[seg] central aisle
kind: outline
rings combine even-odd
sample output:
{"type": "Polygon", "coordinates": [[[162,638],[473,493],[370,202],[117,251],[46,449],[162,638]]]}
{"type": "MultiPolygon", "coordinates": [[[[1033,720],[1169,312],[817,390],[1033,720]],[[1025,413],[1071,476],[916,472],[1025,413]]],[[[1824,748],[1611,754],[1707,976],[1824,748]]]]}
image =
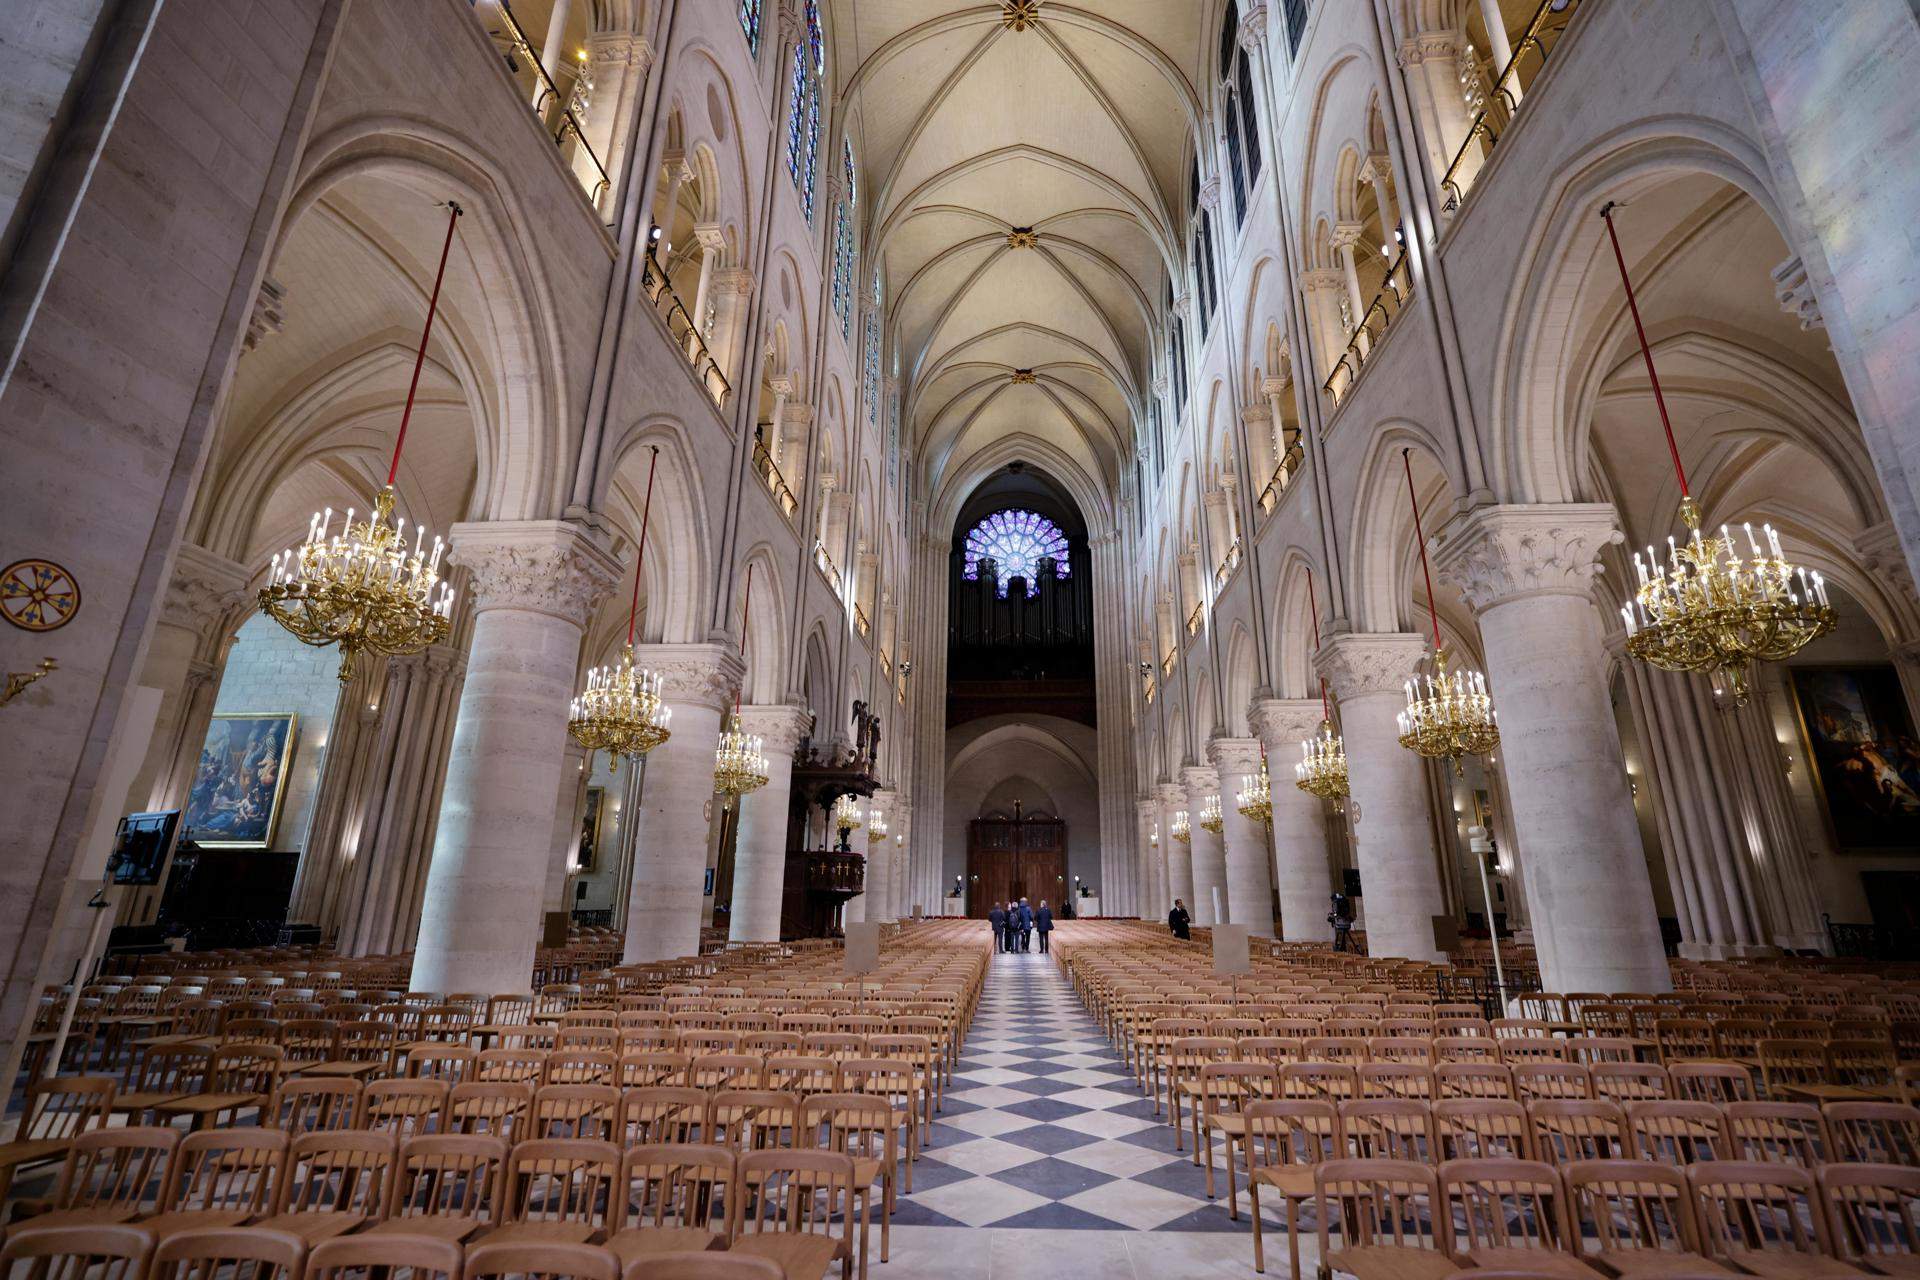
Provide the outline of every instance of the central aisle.
{"type": "Polygon", "coordinates": [[[1173,1146],[1173,1135],[1080,1004],[1052,957],[1036,953],[996,954],[946,1104],[934,1127],[934,1145],[914,1168],[914,1191],[897,1204],[891,1271],[939,1280],[1103,1274],[1114,1280],[1182,1275],[1251,1276],[1251,1238],[1244,1187],[1238,1224],[1227,1218],[1222,1168],[1218,1204],[1206,1199],[1204,1170],[1173,1146]]]}

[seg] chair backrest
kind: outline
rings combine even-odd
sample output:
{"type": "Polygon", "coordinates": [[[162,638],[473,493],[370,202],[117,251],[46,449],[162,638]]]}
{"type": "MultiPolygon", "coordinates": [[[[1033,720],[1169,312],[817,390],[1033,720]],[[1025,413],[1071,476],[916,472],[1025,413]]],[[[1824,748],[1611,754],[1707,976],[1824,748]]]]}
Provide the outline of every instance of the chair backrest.
{"type": "Polygon", "coordinates": [[[1834,1146],[1824,1118],[1816,1107],[1807,1104],[1780,1102],[1741,1102],[1726,1105],[1723,1109],[1731,1158],[1746,1161],[1785,1161],[1811,1168],[1830,1159],[1834,1146]]]}
{"type": "Polygon", "coordinates": [[[1824,1166],[1817,1173],[1817,1181],[1832,1219],[1836,1255],[1846,1261],[1866,1264],[1885,1274],[1911,1274],[1920,1264],[1920,1169],[1882,1164],[1841,1164],[1824,1166]]]}
{"type": "Polygon", "coordinates": [[[1346,1151],[1345,1141],[1336,1104],[1323,1098],[1252,1102],[1243,1112],[1249,1139],[1250,1160],[1277,1166],[1315,1165],[1346,1151]]]}
{"type": "Polygon", "coordinates": [[[310,1251],[303,1280],[369,1280],[406,1272],[409,1280],[460,1280],[464,1250],[458,1242],[421,1235],[385,1234],[338,1236],[318,1243],[310,1251]]]}
{"type": "Polygon", "coordinates": [[[477,1135],[436,1135],[413,1138],[402,1143],[387,1209],[388,1219],[422,1216],[451,1216],[489,1221],[494,1219],[508,1146],[496,1137],[477,1135]]]}
{"type": "Polygon", "coordinates": [[[476,1133],[493,1134],[511,1143],[527,1132],[535,1091],[529,1084],[520,1082],[467,1080],[453,1086],[449,1093],[444,1120],[445,1130],[454,1133],[476,1133]]]}
{"type": "Polygon", "coordinates": [[[1467,1159],[1448,1161],[1441,1166],[1440,1179],[1454,1233],[1456,1256],[1483,1249],[1538,1249],[1544,1262],[1574,1249],[1562,1182],[1556,1169],[1544,1163],[1517,1159],[1467,1159]]]}
{"type": "Polygon", "coordinates": [[[1681,1169],[1644,1160],[1611,1159],[1576,1162],[1562,1170],[1567,1187],[1573,1239],[1586,1251],[1613,1254],[1647,1251],[1675,1253],[1699,1253],[1700,1239],[1692,1194],[1681,1169]]]}
{"type": "Polygon", "coordinates": [[[390,1079],[373,1081],[364,1091],[356,1128],[389,1132],[403,1141],[436,1131],[443,1122],[449,1087],[445,1081],[433,1079],[390,1079]]]}
{"type": "Polygon", "coordinates": [[[623,1091],[621,1098],[619,1140],[625,1145],[692,1141],[694,1134],[700,1132],[704,1123],[708,1097],[706,1091],[686,1086],[641,1086],[623,1091]]]}
{"type": "Polygon", "coordinates": [[[1320,1255],[1324,1260],[1331,1253],[1330,1226],[1341,1222],[1342,1248],[1387,1247],[1449,1255],[1451,1248],[1451,1223],[1440,1194],[1436,1172],[1432,1167],[1408,1161],[1369,1159],[1342,1159],[1323,1162],[1315,1167],[1315,1184],[1318,1207],[1320,1255]]]}
{"type": "Polygon", "coordinates": [[[1283,1097],[1294,1099],[1320,1099],[1337,1102],[1357,1097],[1359,1093],[1357,1068],[1350,1064],[1311,1062],[1286,1063],[1281,1069],[1283,1097]]]}
{"type": "Polygon", "coordinates": [[[1431,1101],[1437,1093],[1432,1068],[1411,1062],[1384,1062],[1376,1061],[1360,1065],[1357,1069],[1359,1096],[1363,1098],[1401,1098],[1431,1101]]]}
{"type": "Polygon", "coordinates": [[[152,1280],[213,1280],[221,1276],[246,1276],[251,1280],[299,1280],[304,1264],[306,1251],[302,1240],[289,1234],[259,1227],[180,1231],[158,1242],[148,1273],[152,1280]]]}
{"type": "Polygon", "coordinates": [[[476,1053],[468,1081],[492,1083],[518,1083],[533,1087],[545,1081],[549,1050],[515,1046],[487,1048],[476,1053]]]}
{"type": "Polygon", "coordinates": [[[1359,1158],[1437,1162],[1437,1147],[1429,1102],[1404,1099],[1365,1099],[1340,1103],[1341,1126],[1353,1154],[1359,1158]]]}
{"type": "Polygon", "coordinates": [[[1580,1160],[1623,1158],[1629,1149],[1623,1112],[1618,1104],[1603,1100],[1545,1099],[1527,1104],[1535,1156],[1550,1163],[1564,1165],[1580,1160]]]}
{"type": "Polygon", "coordinates": [[[782,1145],[807,1145],[797,1131],[791,1142],[782,1143],[782,1131],[798,1125],[798,1106],[804,1095],[779,1090],[757,1089],[723,1089],[707,1093],[702,1132],[704,1139],[746,1149],[782,1145]]]}
{"type": "Polygon", "coordinates": [[[1788,1085],[1821,1083],[1827,1068],[1823,1042],[1814,1039],[1769,1037],[1760,1040],[1757,1050],[1763,1086],[1769,1096],[1778,1097],[1778,1089],[1788,1085]]]}
{"type": "Polygon", "coordinates": [[[691,1063],[691,1056],[675,1050],[655,1049],[624,1053],[620,1061],[620,1083],[624,1088],[652,1085],[681,1085],[687,1083],[687,1073],[691,1063]]]}
{"type": "Polygon", "coordinates": [[[431,1079],[443,1081],[450,1085],[467,1077],[477,1052],[468,1045],[421,1041],[406,1046],[402,1066],[404,1077],[412,1079],[431,1079]]]}
{"type": "Polygon", "coordinates": [[[560,1044],[546,1054],[544,1084],[613,1084],[620,1077],[620,1060],[610,1040],[605,1049],[560,1044]]]}
{"type": "Polygon", "coordinates": [[[605,1141],[610,1140],[619,1121],[621,1091],[610,1084],[560,1084],[543,1086],[534,1093],[527,1134],[536,1138],[582,1138],[605,1141]]]}
{"type": "Polygon", "coordinates": [[[546,1280],[620,1280],[620,1265],[608,1250],[585,1244],[557,1243],[513,1243],[480,1244],[467,1252],[462,1271],[463,1280],[484,1280],[488,1277],[510,1277],[539,1276],[546,1280]]]}
{"type": "Polygon", "coordinates": [[[1695,1197],[1703,1244],[1712,1256],[1737,1260],[1745,1253],[1786,1253],[1817,1258],[1831,1254],[1832,1249],[1825,1207],[1817,1192],[1812,1174],[1804,1169],[1776,1162],[1720,1161],[1692,1165],[1685,1171],[1695,1197]]]}
{"type": "Polygon", "coordinates": [[[261,1123],[293,1133],[345,1130],[355,1127],[365,1087],[360,1082],[349,1079],[292,1077],[280,1083],[262,1112],[261,1123]]]}
{"type": "MultiPolygon", "coordinates": [[[[1440,1098],[1459,1097],[1513,1098],[1514,1090],[1512,1068],[1492,1059],[1474,1061],[1442,1061],[1435,1069],[1436,1084],[1440,1098]]],[[[1482,1040],[1483,1044],[1492,1045],[1496,1042],[1489,1037],[1482,1040]]]]}
{"type": "Polygon", "coordinates": [[[1587,1098],[1593,1096],[1592,1069],[1583,1064],[1552,1060],[1530,1060],[1514,1063],[1511,1068],[1515,1094],[1522,1101],[1552,1098],[1587,1098]]]}
{"type": "Polygon", "coordinates": [[[1530,1125],[1525,1109],[1519,1102],[1509,1099],[1477,1098],[1456,1098],[1436,1101],[1430,1108],[1439,1157],[1444,1160],[1465,1159],[1530,1159],[1533,1151],[1530,1125]]]}
{"type": "Polygon", "coordinates": [[[1627,1103],[1625,1109],[1633,1156],[1682,1166],[1701,1160],[1725,1159],[1730,1151],[1722,1111],[1710,1103],[1661,1099],[1627,1103]]]}
{"type": "Polygon", "coordinates": [[[56,1076],[35,1081],[27,1090],[24,1113],[16,1134],[16,1140],[68,1141],[83,1133],[105,1125],[116,1090],[116,1082],[109,1076],[89,1075],[85,1076],[56,1076]]]}
{"type": "Polygon", "coordinates": [[[878,1160],[886,1170],[895,1167],[900,1156],[899,1139],[901,1132],[893,1122],[893,1109],[885,1098],[868,1094],[839,1093],[814,1095],[801,1102],[798,1128],[807,1138],[806,1145],[843,1153],[858,1159],[878,1160]]]}
{"type": "Polygon", "coordinates": [[[628,1265],[623,1280],[784,1280],[785,1272],[780,1265],[768,1259],[742,1254],[708,1252],[667,1253],[637,1257],[628,1265]]]}
{"type": "Polygon", "coordinates": [[[502,1201],[501,1220],[506,1223],[573,1223],[600,1231],[613,1211],[620,1170],[620,1151],[612,1142],[575,1139],[539,1139],[520,1142],[511,1149],[506,1169],[505,1194],[502,1201]]]}
{"type": "Polygon", "coordinates": [[[273,1212],[356,1212],[373,1219],[384,1213],[397,1157],[397,1144],[391,1134],[352,1131],[307,1133],[292,1139],[273,1212]]]}
{"type": "Polygon", "coordinates": [[[736,1231],[742,1235],[774,1232],[816,1234],[835,1238],[844,1250],[855,1216],[853,1196],[855,1188],[853,1159],[845,1154],[819,1150],[765,1150],[745,1153],[738,1158],[739,1182],[752,1193],[752,1206],[744,1205],[736,1221],[736,1231]]]}
{"type": "Polygon", "coordinates": [[[1721,1104],[1755,1100],[1757,1095],[1751,1071],[1740,1063],[1726,1062],[1694,1062],[1690,1061],[1669,1065],[1669,1073],[1674,1099],[1721,1104]]]}
{"type": "Polygon", "coordinates": [[[613,1232],[636,1227],[664,1228],[692,1227],[731,1237],[733,1231],[732,1216],[739,1211],[741,1197],[733,1193],[737,1157],[732,1149],[714,1144],[674,1143],[644,1143],[628,1147],[620,1158],[619,1189],[614,1198],[613,1232]]]}
{"type": "Polygon", "coordinates": [[[1830,1102],[1824,1112],[1836,1159],[1846,1162],[1920,1166],[1920,1108],[1898,1103],[1870,1101],[1830,1102]]]}
{"type": "Polygon", "coordinates": [[[250,1216],[266,1212],[277,1200],[289,1143],[287,1133],[276,1129],[228,1128],[190,1133],[181,1143],[171,1162],[159,1207],[164,1211],[243,1211],[250,1216]]]}
{"type": "Polygon", "coordinates": [[[33,1226],[30,1220],[10,1230],[0,1251],[0,1274],[14,1275],[16,1262],[29,1263],[26,1273],[40,1280],[142,1280],[156,1241],[149,1230],[135,1225],[33,1226]]]}

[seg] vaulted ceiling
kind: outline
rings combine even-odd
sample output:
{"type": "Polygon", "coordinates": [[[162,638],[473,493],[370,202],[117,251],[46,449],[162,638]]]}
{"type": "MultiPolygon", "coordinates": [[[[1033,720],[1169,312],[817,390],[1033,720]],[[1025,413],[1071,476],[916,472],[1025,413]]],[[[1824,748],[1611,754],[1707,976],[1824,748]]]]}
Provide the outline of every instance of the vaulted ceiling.
{"type": "Polygon", "coordinates": [[[1135,417],[1149,398],[1154,326],[1183,233],[1198,83],[1219,19],[1215,5],[1198,0],[1092,0],[1081,6],[1044,0],[1032,21],[1013,22],[1017,4],[936,4],[928,0],[829,0],[830,75],[847,105],[849,134],[860,162],[859,220],[868,261],[884,265],[887,309],[905,402],[902,426],[928,494],[965,479],[969,461],[1018,437],[1052,449],[1111,494],[1133,442],[1135,417]]]}

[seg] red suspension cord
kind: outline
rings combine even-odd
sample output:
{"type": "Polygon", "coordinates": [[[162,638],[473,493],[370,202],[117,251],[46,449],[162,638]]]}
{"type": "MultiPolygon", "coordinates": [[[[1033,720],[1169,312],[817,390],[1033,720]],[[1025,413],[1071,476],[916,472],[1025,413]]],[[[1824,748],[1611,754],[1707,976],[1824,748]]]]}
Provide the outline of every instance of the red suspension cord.
{"type": "Polygon", "coordinates": [[[659,452],[659,445],[650,446],[652,456],[650,464],[648,483],[643,508],[643,518],[636,558],[636,568],[631,602],[627,643],[630,648],[634,644],[640,579],[644,569],[644,553],[650,521],[650,509],[659,452]]]}
{"type": "Polygon", "coordinates": [[[1410,448],[1403,448],[1403,461],[1409,492],[1410,501],[1428,598],[1435,652],[1440,652],[1441,640],[1437,616],[1437,608],[1420,517],[1419,508],[1410,466],[1410,448]]]}
{"type": "Polygon", "coordinates": [[[450,211],[448,225],[429,303],[427,315],[413,368],[406,401],[387,478],[387,485],[390,489],[394,484],[430,336],[435,318],[445,272],[458,220],[463,211],[457,203],[450,201],[446,204],[450,211]]]}
{"type": "Polygon", "coordinates": [[[1613,222],[1612,212],[1617,204],[1610,201],[1601,208],[1600,215],[1606,224],[1613,253],[1621,278],[1645,366],[1647,371],[1683,500],[1690,498],[1688,482],[1666,406],[1637,303],[1636,297],[1613,222]]]}

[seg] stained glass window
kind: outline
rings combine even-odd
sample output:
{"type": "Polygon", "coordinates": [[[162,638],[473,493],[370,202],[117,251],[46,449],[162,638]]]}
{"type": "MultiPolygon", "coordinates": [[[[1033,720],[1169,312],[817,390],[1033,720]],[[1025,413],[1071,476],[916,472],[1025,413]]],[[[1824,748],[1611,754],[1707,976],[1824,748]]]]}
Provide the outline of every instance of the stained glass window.
{"type": "Polygon", "coordinates": [[[739,0],[738,8],[739,18],[750,52],[757,55],[761,9],[761,0],[739,0]]]}
{"type": "Polygon", "coordinates": [[[804,131],[808,80],[805,46],[796,46],[794,53],[792,76],[792,89],[788,107],[787,161],[791,179],[798,189],[802,179],[805,142],[804,131]]]}
{"type": "Polygon", "coordinates": [[[864,379],[869,424],[877,423],[880,385],[880,369],[881,325],[878,310],[870,310],[867,321],[864,379]]]}
{"type": "Polygon", "coordinates": [[[1035,512],[1008,508],[985,518],[966,535],[962,575],[969,580],[978,580],[982,560],[993,561],[997,578],[997,594],[1005,597],[1011,577],[1020,577],[1030,584],[1035,581],[1042,561],[1053,560],[1059,577],[1070,576],[1067,537],[1054,523],[1035,512]]]}
{"type": "Polygon", "coordinates": [[[805,10],[807,32],[804,40],[795,48],[792,93],[788,106],[787,161],[790,175],[799,192],[804,213],[809,223],[813,221],[823,114],[824,40],[817,0],[808,0],[805,10]]]}
{"type": "Polygon", "coordinates": [[[857,171],[850,138],[844,138],[843,143],[843,171],[848,203],[857,206],[857,171]]]}
{"type": "Polygon", "coordinates": [[[850,340],[853,312],[851,283],[853,270],[853,240],[848,203],[843,201],[836,211],[832,280],[832,306],[841,323],[843,337],[850,340]]]}

